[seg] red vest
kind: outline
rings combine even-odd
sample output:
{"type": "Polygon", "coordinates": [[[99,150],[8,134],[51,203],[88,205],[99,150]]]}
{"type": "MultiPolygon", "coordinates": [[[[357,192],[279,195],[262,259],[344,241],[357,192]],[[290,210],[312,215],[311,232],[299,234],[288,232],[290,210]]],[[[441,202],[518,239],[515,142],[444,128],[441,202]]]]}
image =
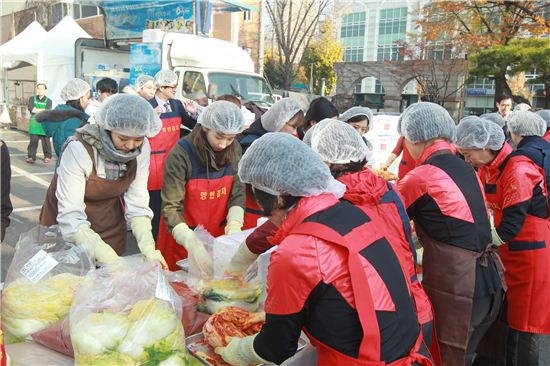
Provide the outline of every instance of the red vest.
{"type": "MultiPolygon", "coordinates": [[[[191,228],[201,225],[211,234],[216,237],[224,234],[224,230],[228,210],[227,206],[231,193],[234,176],[232,165],[227,165],[218,170],[212,171],[200,164],[186,139],[182,139],[178,142],[186,151],[191,162],[192,168],[191,176],[185,186],[185,197],[183,203],[183,218],[186,224],[191,228]]],[[[187,257],[187,252],[184,247],[178,244],[169,232],[161,216],[157,243],[157,247],[162,253],[170,269],[175,270],[179,269],[176,262],[187,257]]]]}
{"type": "Polygon", "coordinates": [[[259,218],[263,217],[263,212],[261,208],[257,203],[252,194],[250,193],[248,187],[246,190],[245,212],[244,217],[244,224],[242,230],[246,230],[248,229],[257,227],[257,222],[259,218]]]}
{"type": "Polygon", "coordinates": [[[546,131],[543,137],[545,140],[550,142],[550,129],[546,131]]]}
{"type": "Polygon", "coordinates": [[[416,164],[415,160],[412,157],[405,144],[405,142],[403,142],[403,146],[402,155],[399,165],[398,170],[398,176],[400,179],[404,177],[408,172],[415,168],[416,164]]]}
{"type": "MultiPolygon", "coordinates": [[[[500,255],[505,267],[505,277],[508,288],[507,296],[508,300],[508,322],[511,328],[524,332],[550,334],[550,311],[544,311],[550,302],[550,221],[527,214],[523,227],[516,237],[499,248],[500,255]]],[[[503,209],[532,198],[534,185],[540,184],[545,195],[547,195],[543,170],[528,158],[522,155],[511,157],[503,167],[506,158],[512,153],[512,148],[506,144],[491,164],[480,169],[480,175],[485,185],[486,198],[494,214],[494,223],[497,228],[503,217],[503,209]]]]}
{"type": "Polygon", "coordinates": [[[174,104],[175,108],[171,112],[161,114],[160,116],[163,126],[160,132],[155,136],[149,139],[151,150],[148,185],[148,190],[150,191],[161,190],[163,181],[164,166],[167,155],[180,138],[180,133],[182,121],[181,114],[176,104],[174,104]]]}

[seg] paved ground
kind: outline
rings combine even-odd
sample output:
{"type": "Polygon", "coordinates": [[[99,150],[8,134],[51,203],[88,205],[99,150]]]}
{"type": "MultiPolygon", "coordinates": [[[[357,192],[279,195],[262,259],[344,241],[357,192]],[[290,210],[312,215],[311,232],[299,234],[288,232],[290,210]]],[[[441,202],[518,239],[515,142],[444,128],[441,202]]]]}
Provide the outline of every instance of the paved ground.
{"type": "MultiPolygon", "coordinates": [[[[27,148],[29,139],[27,134],[16,130],[8,130],[0,129],[0,137],[8,146],[10,153],[12,173],[11,184],[11,198],[14,210],[10,217],[11,223],[7,230],[5,240],[1,245],[0,252],[1,259],[0,263],[1,281],[3,282],[9,265],[13,257],[14,249],[20,234],[28,231],[38,224],[38,217],[49,185],[54,173],[55,157],[50,163],[46,164],[42,161],[43,156],[41,145],[39,147],[36,164],[26,164],[27,148]]],[[[138,251],[133,238],[129,242],[127,254],[132,254],[138,251]]]]}

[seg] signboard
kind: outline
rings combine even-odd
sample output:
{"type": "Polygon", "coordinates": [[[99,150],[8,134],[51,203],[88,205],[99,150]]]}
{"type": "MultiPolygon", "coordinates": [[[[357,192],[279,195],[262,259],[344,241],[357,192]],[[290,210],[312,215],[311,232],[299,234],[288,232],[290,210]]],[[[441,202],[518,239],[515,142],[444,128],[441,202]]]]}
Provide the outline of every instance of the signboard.
{"type": "Polygon", "coordinates": [[[480,96],[489,95],[493,95],[495,94],[495,90],[494,89],[476,88],[466,88],[466,94],[469,95],[482,95],[480,96]]]}
{"type": "Polygon", "coordinates": [[[143,30],[148,29],[158,29],[166,31],[173,31],[193,34],[195,30],[195,0],[184,0],[182,1],[105,1],[103,4],[106,20],[106,35],[107,39],[118,39],[141,38],[143,30]]]}
{"type": "Polygon", "coordinates": [[[161,43],[140,43],[138,44],[132,44],[130,50],[130,85],[134,85],[137,78],[142,74],[146,74],[154,77],[157,72],[160,71],[161,65],[161,43]]]}

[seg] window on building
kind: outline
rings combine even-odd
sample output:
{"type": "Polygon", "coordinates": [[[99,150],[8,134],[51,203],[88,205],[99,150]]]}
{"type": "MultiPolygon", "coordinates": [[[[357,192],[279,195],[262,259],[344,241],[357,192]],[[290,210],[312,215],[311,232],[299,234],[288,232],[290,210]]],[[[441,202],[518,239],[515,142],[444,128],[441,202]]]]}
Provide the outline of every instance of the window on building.
{"type": "Polygon", "coordinates": [[[487,89],[493,89],[495,88],[495,84],[494,80],[487,78],[475,78],[472,82],[467,85],[468,88],[487,89]]]}
{"type": "Polygon", "coordinates": [[[375,93],[378,94],[385,94],[385,91],[383,86],[379,80],[377,79],[376,78],[375,85],[375,93]]]}
{"type": "Polygon", "coordinates": [[[252,12],[249,10],[247,10],[243,12],[243,20],[249,22],[253,21],[252,20],[252,12]]]}
{"type": "Polygon", "coordinates": [[[406,6],[401,8],[384,9],[380,10],[379,35],[377,54],[377,60],[382,61],[393,61],[404,60],[403,47],[399,41],[404,41],[406,37],[407,17],[408,10],[406,6]]]}
{"type": "Polygon", "coordinates": [[[89,17],[96,16],[101,14],[99,8],[96,6],[84,5],[80,5],[81,9],[81,17],[84,18],[89,17]]]}
{"type": "Polygon", "coordinates": [[[67,15],[67,4],[63,3],[56,3],[49,7],[50,11],[50,23],[55,24],[59,22],[63,17],[67,15]]]}
{"type": "Polygon", "coordinates": [[[362,62],[364,54],[366,12],[349,13],[343,17],[340,32],[340,36],[344,49],[344,62],[362,62]]]}

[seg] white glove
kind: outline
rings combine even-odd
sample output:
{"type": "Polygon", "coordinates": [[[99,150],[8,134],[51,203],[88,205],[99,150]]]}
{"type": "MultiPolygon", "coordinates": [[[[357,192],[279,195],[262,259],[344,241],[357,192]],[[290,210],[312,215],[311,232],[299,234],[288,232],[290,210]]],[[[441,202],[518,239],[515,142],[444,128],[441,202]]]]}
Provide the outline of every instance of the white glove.
{"type": "Polygon", "coordinates": [[[113,248],[103,241],[99,235],[89,227],[84,227],[77,232],[74,236],[74,240],[75,244],[82,247],[89,253],[95,257],[95,260],[101,263],[106,264],[116,261],[119,257],[116,253],[113,248]]]}
{"type": "Polygon", "coordinates": [[[252,253],[247,246],[244,240],[240,245],[236,253],[232,258],[226,271],[227,275],[234,277],[238,277],[243,276],[252,263],[259,257],[259,255],[252,253]]]}
{"type": "Polygon", "coordinates": [[[262,363],[267,364],[271,363],[258,356],[253,347],[253,343],[256,335],[253,335],[242,338],[235,337],[231,338],[229,344],[225,347],[219,347],[215,348],[215,352],[219,354],[228,364],[235,366],[244,366],[261,364],[262,363]]]}
{"type": "Polygon", "coordinates": [[[180,223],[173,228],[172,234],[176,242],[184,247],[188,251],[190,260],[194,261],[203,275],[212,274],[212,256],[209,254],[204,245],[196,236],[194,232],[190,229],[186,223],[180,223]]]}
{"type": "Polygon", "coordinates": [[[137,244],[141,252],[148,260],[153,261],[159,261],[163,269],[168,269],[168,266],[160,251],[155,249],[155,242],[153,237],[152,230],[151,219],[145,216],[138,216],[140,217],[135,217],[130,220],[130,224],[134,237],[136,238],[137,244]]]}
{"type": "Polygon", "coordinates": [[[238,206],[233,206],[229,208],[228,213],[226,218],[227,222],[225,229],[225,234],[230,235],[241,231],[241,229],[244,223],[244,209],[238,206]]]}
{"type": "Polygon", "coordinates": [[[492,239],[492,243],[496,245],[497,246],[501,246],[504,242],[500,237],[497,232],[495,227],[493,225],[491,228],[492,239]]]}

